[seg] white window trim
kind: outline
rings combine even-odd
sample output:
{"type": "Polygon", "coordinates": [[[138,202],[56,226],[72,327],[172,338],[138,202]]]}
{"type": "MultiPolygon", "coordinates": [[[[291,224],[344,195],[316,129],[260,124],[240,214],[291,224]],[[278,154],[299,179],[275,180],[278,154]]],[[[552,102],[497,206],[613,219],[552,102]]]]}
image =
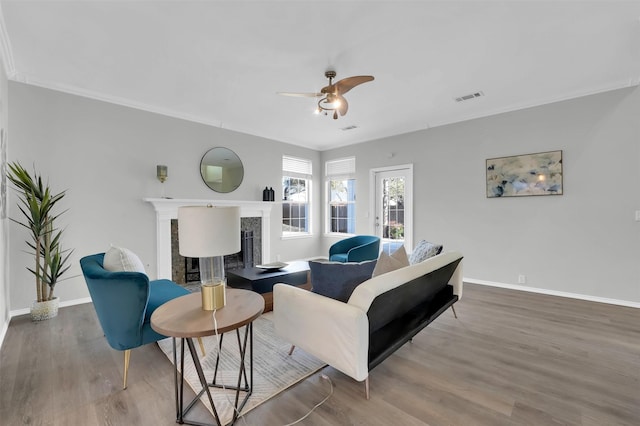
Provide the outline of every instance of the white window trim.
{"type": "MultiPolygon", "coordinates": [[[[313,236],[313,214],[312,210],[313,204],[313,191],[312,160],[306,159],[305,158],[283,155],[282,173],[282,177],[286,176],[306,180],[307,200],[308,209],[307,210],[307,227],[308,231],[304,232],[289,232],[282,230],[282,219],[281,222],[281,239],[286,239],[307,238],[313,236]],[[286,168],[287,162],[290,167],[286,168]]],[[[286,201],[282,201],[284,204],[286,201]]]]}
{"type": "MultiPolygon", "coordinates": [[[[330,189],[329,185],[331,180],[338,180],[353,179],[357,184],[357,180],[352,176],[328,176],[325,182],[325,189],[324,193],[327,201],[324,204],[325,215],[324,232],[325,235],[346,236],[353,236],[358,234],[356,233],[348,233],[334,232],[330,231],[331,227],[330,220],[331,222],[331,210],[330,189]]],[[[347,202],[351,204],[357,207],[357,201],[352,202],[347,202]]]]}
{"type": "MultiPolygon", "coordinates": [[[[282,238],[285,239],[297,238],[307,236],[313,236],[312,207],[312,186],[313,184],[311,178],[303,178],[307,180],[306,189],[308,193],[307,196],[307,204],[308,206],[306,219],[308,224],[308,232],[295,232],[281,231],[282,238]]],[[[287,201],[282,201],[281,205],[286,202],[287,201]]],[[[281,225],[282,227],[282,220],[281,225]]]]}
{"type": "MultiPolygon", "coordinates": [[[[345,237],[357,235],[356,233],[348,233],[334,232],[330,231],[331,227],[330,221],[331,217],[330,210],[331,204],[329,183],[333,180],[347,180],[351,179],[356,180],[356,184],[357,186],[356,173],[356,157],[354,156],[329,160],[325,162],[325,181],[324,196],[326,200],[324,204],[324,236],[338,236],[345,237]],[[337,171],[334,173],[330,172],[333,164],[337,167],[332,167],[337,171]]],[[[357,207],[357,202],[352,203],[357,207]]]]}

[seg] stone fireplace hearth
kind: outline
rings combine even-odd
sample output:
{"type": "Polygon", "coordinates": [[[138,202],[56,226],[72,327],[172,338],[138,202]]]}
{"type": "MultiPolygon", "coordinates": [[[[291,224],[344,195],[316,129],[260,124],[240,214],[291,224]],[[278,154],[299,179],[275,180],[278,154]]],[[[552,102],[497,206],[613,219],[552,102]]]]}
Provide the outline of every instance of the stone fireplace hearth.
{"type": "Polygon", "coordinates": [[[270,263],[270,231],[271,227],[270,218],[271,209],[274,204],[273,202],[249,201],[225,200],[181,199],[145,198],[144,201],[153,205],[156,213],[156,223],[157,279],[172,279],[172,248],[171,223],[172,219],[177,219],[178,208],[182,206],[204,206],[208,205],[219,206],[240,206],[240,218],[253,218],[260,221],[260,232],[258,236],[261,260],[254,256],[254,263],[270,263]]]}

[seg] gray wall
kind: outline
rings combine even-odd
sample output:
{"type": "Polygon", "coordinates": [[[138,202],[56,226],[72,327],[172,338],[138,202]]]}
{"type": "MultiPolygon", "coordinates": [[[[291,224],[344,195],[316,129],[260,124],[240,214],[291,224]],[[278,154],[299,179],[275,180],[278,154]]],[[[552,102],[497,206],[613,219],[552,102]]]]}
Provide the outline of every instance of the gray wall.
{"type": "Polygon", "coordinates": [[[357,156],[358,202],[357,207],[358,233],[372,233],[367,215],[369,207],[368,176],[370,168],[409,163],[414,163],[414,242],[423,239],[444,243],[445,249],[461,251],[465,255],[464,276],[471,279],[509,285],[517,284],[518,274],[526,275],[528,287],[602,298],[640,302],[640,222],[634,222],[634,211],[640,209],[640,120],[640,90],[634,88],[615,91],[407,134],[323,152],[321,161],[353,155],[357,156]],[[564,177],[564,196],[554,196],[487,199],[485,195],[485,158],[563,149],[564,177]]]}
{"type": "MultiPolygon", "coordinates": [[[[9,256],[8,252],[9,244],[8,228],[9,224],[9,220],[3,216],[3,195],[6,196],[6,188],[0,184],[0,347],[2,344],[4,333],[9,321],[9,312],[10,306],[8,302],[10,293],[9,284],[9,256]]],[[[6,154],[8,150],[8,121],[7,117],[8,103],[8,82],[2,61],[0,58],[0,129],[3,129],[5,133],[5,142],[4,149],[6,154]]],[[[4,171],[2,163],[2,146],[0,146],[0,182],[2,182],[2,175],[4,171]]]]}
{"type": "MultiPolygon", "coordinates": [[[[14,82],[9,82],[10,105],[9,118],[12,127],[10,161],[18,160],[29,169],[34,164],[43,175],[48,177],[55,190],[68,189],[63,204],[70,209],[59,221],[67,226],[63,246],[74,248],[72,275],[80,274],[78,261],[81,256],[106,250],[111,243],[129,248],[140,256],[150,276],[154,277],[156,269],[156,236],[155,213],[151,205],[141,200],[146,197],[160,197],[162,193],[161,183],[155,177],[157,164],[167,164],[169,177],[165,184],[165,195],[176,198],[250,200],[262,200],[262,190],[266,184],[276,189],[276,201],[281,195],[281,167],[283,154],[311,159],[315,170],[320,170],[319,152],[262,138],[221,129],[14,82]],[[204,185],[200,176],[199,168],[201,156],[209,149],[216,146],[225,146],[235,151],[244,163],[245,177],[239,189],[229,194],[217,194],[204,185]]],[[[11,311],[29,307],[35,295],[32,277],[24,267],[31,264],[31,257],[23,252],[26,235],[17,225],[10,224],[11,282],[11,311]]],[[[271,214],[272,260],[278,255],[284,260],[317,256],[318,238],[281,240],[281,204],[275,203],[271,214]]],[[[62,302],[88,297],[84,280],[78,276],[58,285],[55,290],[62,302]]],[[[319,230],[319,202],[313,214],[315,227],[319,230]]],[[[11,218],[16,216],[15,197],[9,200],[11,218]]],[[[319,181],[314,186],[319,198],[319,181]]]]}
{"type": "MultiPolygon", "coordinates": [[[[527,275],[527,287],[640,303],[640,223],[634,221],[634,211],[640,208],[640,166],[639,132],[640,91],[626,89],[393,137],[320,153],[300,147],[31,86],[9,82],[10,161],[19,159],[26,167],[34,163],[57,189],[69,189],[66,201],[70,210],[62,219],[68,226],[64,245],[75,248],[73,274],[80,274],[77,260],[84,255],[105,250],[111,242],[130,248],[140,255],[152,277],[155,271],[155,212],[142,198],[162,195],[160,184],[155,178],[155,164],[168,164],[170,177],[164,185],[167,197],[259,200],[266,184],[280,192],[282,154],[311,158],[318,177],[324,160],[353,155],[357,157],[358,199],[358,233],[369,233],[369,169],[397,164],[414,163],[414,242],[422,238],[442,242],[446,249],[460,250],[465,256],[465,278],[515,285],[519,274],[527,275]],[[564,152],[564,196],[491,199],[485,197],[485,158],[560,149],[564,152]],[[198,168],[201,155],[214,145],[232,148],[243,161],[247,172],[242,186],[231,194],[219,195],[208,189],[200,179],[198,168]]],[[[272,215],[272,256],[285,260],[323,255],[334,239],[321,237],[320,202],[313,209],[313,228],[319,232],[311,239],[281,240],[279,207],[275,205],[272,215]]],[[[31,260],[23,251],[24,231],[10,224],[10,310],[28,308],[33,298],[33,279],[24,268],[31,260]]],[[[57,292],[63,302],[89,296],[81,276],[60,283],[57,292]]],[[[322,180],[314,179],[314,200],[321,201],[322,180]]],[[[9,199],[10,214],[15,216],[15,200],[9,199]]]]}

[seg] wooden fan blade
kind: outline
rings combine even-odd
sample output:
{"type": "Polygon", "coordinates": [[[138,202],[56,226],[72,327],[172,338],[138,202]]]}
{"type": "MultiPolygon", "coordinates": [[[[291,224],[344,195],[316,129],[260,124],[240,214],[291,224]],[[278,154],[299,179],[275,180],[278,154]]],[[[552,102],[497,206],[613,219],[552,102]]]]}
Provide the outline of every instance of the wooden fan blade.
{"type": "Polygon", "coordinates": [[[336,88],[338,94],[343,95],[356,86],[370,81],[374,80],[374,76],[351,76],[353,77],[348,77],[341,80],[335,83],[334,85],[336,88]]]}
{"type": "Polygon", "coordinates": [[[297,97],[321,97],[325,95],[322,93],[307,93],[287,92],[276,92],[276,94],[284,96],[297,97]]]}
{"type": "Polygon", "coordinates": [[[328,85],[321,89],[321,94],[326,94],[335,93],[336,91],[335,85],[328,85]]]}
{"type": "Polygon", "coordinates": [[[337,95],[337,99],[340,101],[340,105],[337,109],[341,116],[347,115],[346,114],[348,110],[348,103],[346,99],[342,96],[341,95],[337,95]]]}

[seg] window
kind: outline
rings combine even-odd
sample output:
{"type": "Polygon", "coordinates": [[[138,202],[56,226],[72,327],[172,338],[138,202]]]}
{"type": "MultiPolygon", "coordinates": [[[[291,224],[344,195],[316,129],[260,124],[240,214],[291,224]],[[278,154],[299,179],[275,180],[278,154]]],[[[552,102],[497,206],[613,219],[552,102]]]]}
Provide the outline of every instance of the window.
{"type": "Polygon", "coordinates": [[[291,236],[302,235],[311,233],[310,220],[310,203],[312,168],[312,164],[310,160],[291,157],[283,156],[282,205],[283,229],[283,236],[291,236]]]}
{"type": "Polygon", "coordinates": [[[326,229],[328,233],[339,233],[352,234],[356,233],[355,226],[356,179],[352,176],[355,174],[355,157],[350,157],[326,162],[326,168],[325,173],[327,177],[327,220],[326,229]]]}

